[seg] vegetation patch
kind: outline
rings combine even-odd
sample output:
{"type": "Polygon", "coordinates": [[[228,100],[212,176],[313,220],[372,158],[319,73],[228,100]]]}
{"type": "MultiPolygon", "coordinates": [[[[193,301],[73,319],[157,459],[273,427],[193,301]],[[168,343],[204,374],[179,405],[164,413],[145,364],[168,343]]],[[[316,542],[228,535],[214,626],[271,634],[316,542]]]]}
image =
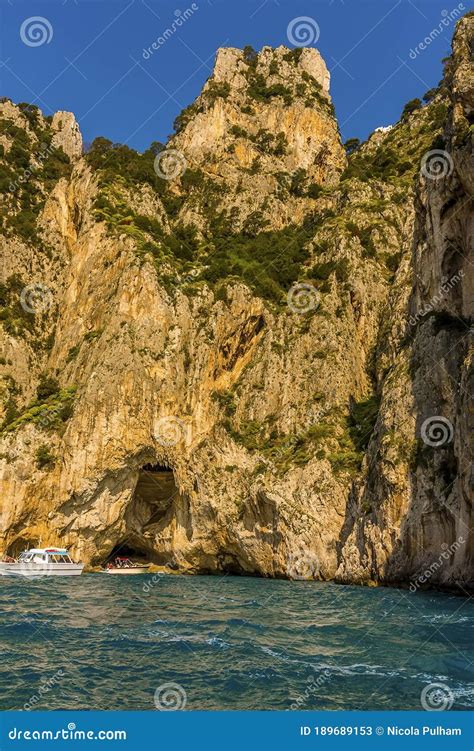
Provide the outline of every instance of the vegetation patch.
{"type": "Polygon", "coordinates": [[[360,148],[353,138],[348,144],[349,163],[342,177],[342,181],[355,178],[365,182],[373,181],[374,179],[394,183],[410,183],[420,166],[421,159],[424,153],[433,147],[433,141],[441,136],[447,114],[447,106],[441,102],[432,102],[423,107],[423,115],[415,119],[410,116],[414,111],[421,108],[421,103],[418,99],[419,106],[410,103],[400,123],[395,126],[383,139],[374,152],[370,152],[366,149],[360,148]]]}
{"type": "Polygon", "coordinates": [[[215,286],[221,279],[239,278],[259,296],[276,304],[281,303],[291,286],[303,273],[303,264],[309,259],[309,253],[305,246],[311,234],[302,228],[291,227],[278,231],[263,231],[252,237],[252,228],[247,225],[243,232],[235,235],[228,231],[224,222],[215,222],[210,234],[210,248],[205,262],[206,266],[200,278],[215,286]]]}
{"type": "Polygon", "coordinates": [[[9,150],[0,154],[0,189],[9,199],[9,210],[0,217],[0,227],[6,235],[16,234],[28,243],[34,243],[40,248],[45,248],[38,234],[37,219],[47,197],[60,177],[70,177],[72,166],[69,159],[62,149],[52,146],[53,133],[49,127],[43,128],[40,122],[39,111],[35,106],[22,103],[18,105],[28,121],[36,139],[8,118],[0,118],[0,133],[12,142],[9,150]]]}
{"type": "Polygon", "coordinates": [[[35,462],[38,469],[52,469],[55,463],[56,458],[51,452],[49,448],[46,444],[41,444],[37,449],[35,453],[35,462]]]}
{"type": "Polygon", "coordinates": [[[366,399],[356,403],[354,400],[350,406],[350,414],[348,422],[349,432],[351,438],[357,451],[362,452],[366,450],[375,426],[380,407],[380,398],[375,394],[366,399]]]}
{"type": "Polygon", "coordinates": [[[26,331],[32,333],[34,332],[36,320],[35,315],[25,309],[21,304],[21,292],[26,286],[24,281],[17,273],[9,277],[4,283],[0,283],[0,323],[2,323],[6,332],[13,336],[21,336],[26,331]]]}
{"type": "Polygon", "coordinates": [[[31,423],[44,430],[61,430],[68,419],[72,416],[74,401],[77,389],[76,387],[69,387],[57,391],[51,394],[47,391],[38,391],[36,399],[28,405],[25,411],[8,424],[4,424],[2,428],[2,432],[11,432],[27,423],[31,423]]]}

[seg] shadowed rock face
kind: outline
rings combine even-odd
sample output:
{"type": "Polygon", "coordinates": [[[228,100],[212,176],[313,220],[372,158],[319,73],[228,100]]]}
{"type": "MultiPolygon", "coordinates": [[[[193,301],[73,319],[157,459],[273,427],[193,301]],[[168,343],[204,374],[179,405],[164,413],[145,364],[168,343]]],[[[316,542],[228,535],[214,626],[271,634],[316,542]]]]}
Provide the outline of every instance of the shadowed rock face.
{"type": "Polygon", "coordinates": [[[359,516],[357,506],[348,512],[350,533],[344,547],[339,574],[344,581],[383,574],[386,581],[412,579],[416,586],[439,583],[472,582],[473,543],[472,539],[473,475],[473,381],[474,375],[472,330],[474,307],[473,241],[474,235],[473,202],[472,109],[474,98],[474,79],[471,54],[473,16],[459,24],[453,45],[453,55],[447,66],[445,84],[449,94],[449,107],[443,135],[417,182],[414,200],[415,218],[413,230],[412,277],[405,334],[392,356],[390,373],[383,384],[382,402],[377,425],[369,447],[367,476],[359,491],[363,504],[371,508],[370,515],[359,516]],[[393,470],[405,452],[408,463],[402,475],[393,470]],[[432,173],[440,167],[440,179],[433,179],[432,173]],[[413,436],[423,439],[413,446],[413,436]]]}
{"type": "Polygon", "coordinates": [[[3,548],[15,552],[27,543],[64,544],[88,563],[98,564],[120,551],[185,571],[214,571],[353,582],[413,580],[428,569],[424,584],[469,583],[469,527],[472,502],[472,270],[472,158],[469,127],[472,121],[471,15],[459,23],[444,82],[432,102],[371,138],[346,162],[329,96],[329,74],[317,50],[219,50],[213,75],[194,104],[181,114],[168,148],[178,152],[181,167],[172,179],[159,179],[153,170],[155,152],[138,155],[100,141],[81,157],[79,132],[71,114],[58,112],[51,124],[37,111],[0,103],[3,176],[8,184],[2,214],[0,306],[3,427],[0,450],[0,534],[3,548]],[[437,180],[420,171],[421,158],[433,149],[448,153],[447,172],[437,180]],[[30,182],[14,185],[18,169],[14,139],[32,163],[30,182]],[[446,441],[430,438],[432,417],[441,418],[446,441]],[[45,158],[39,145],[51,145],[45,158]]]}

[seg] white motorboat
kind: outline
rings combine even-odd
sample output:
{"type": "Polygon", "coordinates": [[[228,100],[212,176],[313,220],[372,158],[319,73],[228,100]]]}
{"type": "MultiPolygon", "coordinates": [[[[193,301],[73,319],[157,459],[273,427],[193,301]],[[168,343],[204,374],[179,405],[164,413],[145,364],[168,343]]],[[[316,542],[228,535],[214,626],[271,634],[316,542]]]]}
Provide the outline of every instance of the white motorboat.
{"type": "Polygon", "coordinates": [[[141,564],[132,562],[129,558],[121,557],[116,557],[113,562],[109,562],[104,570],[107,574],[130,575],[143,574],[148,572],[149,564],[141,564]]]}
{"type": "Polygon", "coordinates": [[[71,558],[67,550],[63,548],[52,547],[43,549],[33,549],[22,552],[17,559],[6,556],[0,561],[0,575],[5,576],[16,576],[33,578],[44,576],[76,576],[81,574],[84,567],[83,563],[75,563],[71,558]]]}

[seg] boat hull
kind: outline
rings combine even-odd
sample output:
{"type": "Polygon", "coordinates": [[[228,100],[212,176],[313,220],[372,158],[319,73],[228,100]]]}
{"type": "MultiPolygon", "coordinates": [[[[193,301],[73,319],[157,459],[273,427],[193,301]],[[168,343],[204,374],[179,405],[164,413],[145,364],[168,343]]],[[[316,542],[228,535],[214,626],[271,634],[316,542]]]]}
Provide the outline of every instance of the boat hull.
{"type": "Polygon", "coordinates": [[[138,566],[136,567],[110,568],[106,569],[106,574],[119,575],[131,575],[144,574],[148,572],[148,566],[138,566]]]}
{"type": "Polygon", "coordinates": [[[37,578],[47,576],[77,576],[82,574],[84,564],[60,563],[48,563],[44,564],[34,563],[10,563],[0,562],[0,576],[24,577],[29,578],[37,578]]]}

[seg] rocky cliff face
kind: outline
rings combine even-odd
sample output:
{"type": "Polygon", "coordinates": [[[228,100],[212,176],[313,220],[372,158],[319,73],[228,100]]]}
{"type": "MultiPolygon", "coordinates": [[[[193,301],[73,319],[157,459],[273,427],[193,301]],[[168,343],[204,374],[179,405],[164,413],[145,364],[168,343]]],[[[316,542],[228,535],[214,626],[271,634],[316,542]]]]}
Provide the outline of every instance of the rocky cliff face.
{"type": "Polygon", "coordinates": [[[357,500],[348,507],[342,559],[338,573],[343,581],[378,579],[382,570],[385,580],[411,579],[417,587],[427,582],[450,583],[469,579],[472,568],[472,508],[474,493],[473,456],[473,361],[472,318],[474,309],[473,236],[472,132],[474,93],[472,62],[472,36],[473,16],[460,23],[453,44],[453,55],[447,64],[443,87],[448,95],[446,117],[442,132],[423,159],[420,174],[415,184],[412,250],[403,296],[392,293],[393,311],[385,331],[391,335],[389,346],[381,340],[377,354],[377,376],[382,402],[365,461],[365,476],[357,490],[357,500]]]}
{"type": "Polygon", "coordinates": [[[472,503],[472,407],[469,402],[472,355],[468,347],[473,305],[470,125],[472,121],[472,16],[460,22],[443,84],[429,104],[407,115],[392,129],[375,135],[346,160],[329,94],[329,75],[320,54],[311,49],[219,50],[213,75],[198,98],[176,121],[176,133],[164,150],[156,143],[143,156],[99,138],[84,157],[77,124],[67,112],[45,119],[35,107],[0,103],[3,188],[0,303],[3,424],[0,452],[1,546],[13,553],[26,544],[61,543],[94,566],[119,549],[180,570],[242,572],[276,576],[386,582],[412,579],[450,550],[429,575],[430,584],[469,580],[468,520],[472,503]],[[448,168],[433,180],[431,162],[420,171],[420,160],[433,149],[447,155],[448,168]],[[425,420],[439,416],[451,439],[434,446],[425,420]]]}

